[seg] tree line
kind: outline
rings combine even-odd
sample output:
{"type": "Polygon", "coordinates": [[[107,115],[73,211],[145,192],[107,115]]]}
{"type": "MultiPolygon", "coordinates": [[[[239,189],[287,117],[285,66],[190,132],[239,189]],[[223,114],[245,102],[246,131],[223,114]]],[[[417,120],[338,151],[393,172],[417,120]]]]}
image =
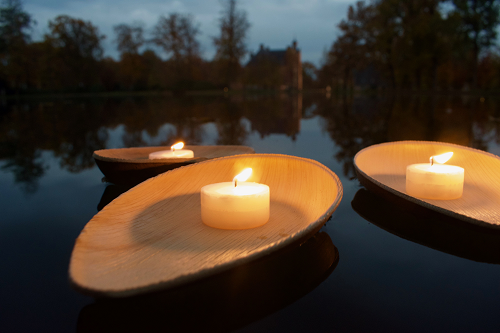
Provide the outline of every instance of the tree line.
{"type": "MultiPolygon", "coordinates": [[[[248,53],[246,38],[250,25],[245,11],[239,8],[237,0],[224,0],[219,20],[219,35],[211,38],[217,52],[211,61],[202,58],[199,40],[200,26],[190,14],[172,13],[160,16],[156,24],[148,30],[142,23],[123,23],[114,27],[114,42],[120,55],[118,60],[104,56],[102,41],[106,38],[91,22],[61,14],[48,22],[48,31],[40,42],[31,40],[34,22],[30,14],[24,11],[21,0],[2,0],[0,11],[0,92],[8,94],[50,92],[170,90],[178,91],[208,89],[239,88],[258,83],[265,87],[276,86],[279,79],[277,64],[263,59],[263,63],[253,68],[245,68],[242,63],[248,53]]],[[[327,88],[345,92],[358,88],[379,89],[441,90],[500,89],[500,57],[496,43],[500,4],[500,0],[373,0],[368,2],[360,1],[349,7],[347,17],[338,24],[340,32],[325,55],[320,68],[304,61],[302,65],[304,88],[327,88]]]]}
{"type": "Polygon", "coordinates": [[[104,56],[102,42],[106,37],[91,22],[61,14],[48,22],[48,31],[41,41],[32,41],[30,34],[35,23],[30,14],[24,11],[20,0],[3,0],[0,9],[0,90],[9,93],[66,91],[81,91],[148,90],[157,89],[166,90],[206,89],[227,87],[237,81],[242,73],[241,61],[247,52],[245,41],[249,27],[246,12],[238,8],[236,0],[224,1],[219,22],[220,34],[212,39],[217,53],[211,62],[202,58],[198,38],[201,30],[191,14],[171,13],[167,16],[161,15],[153,28],[147,31],[142,23],[129,24],[125,23],[114,26],[115,37],[114,41],[120,54],[119,60],[104,56]],[[163,60],[157,52],[162,52],[167,56],[167,60],[163,60]]]}
{"type": "Polygon", "coordinates": [[[367,3],[360,1],[349,8],[347,17],[338,26],[341,32],[325,56],[324,64],[319,72],[321,84],[337,86],[345,91],[355,86],[357,81],[363,81],[367,85],[396,89],[432,90],[500,89],[500,59],[496,42],[500,5],[500,0],[378,0],[367,3]]]}

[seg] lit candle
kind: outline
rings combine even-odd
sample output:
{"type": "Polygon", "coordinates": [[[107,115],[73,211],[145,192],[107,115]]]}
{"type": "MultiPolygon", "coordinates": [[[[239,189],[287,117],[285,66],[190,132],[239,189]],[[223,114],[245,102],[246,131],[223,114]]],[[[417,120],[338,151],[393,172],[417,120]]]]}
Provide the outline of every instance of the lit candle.
{"type": "Polygon", "coordinates": [[[451,165],[442,165],[451,158],[454,152],[450,152],[440,155],[432,156],[429,163],[419,164],[415,164],[407,166],[406,175],[406,190],[408,194],[419,198],[441,200],[448,200],[460,198],[463,192],[464,176],[464,169],[460,167],[451,165]]]}
{"type": "Polygon", "coordinates": [[[149,154],[149,159],[163,159],[184,158],[193,158],[194,154],[192,150],[182,149],[184,147],[184,143],[182,141],[171,146],[171,150],[166,150],[154,152],[149,154]]]}
{"type": "Polygon", "coordinates": [[[269,186],[262,184],[251,182],[245,182],[250,176],[252,172],[252,168],[247,168],[241,173],[233,178],[233,182],[225,182],[208,185],[201,188],[201,216],[203,223],[211,227],[222,229],[245,229],[258,227],[264,224],[269,220],[270,204],[270,191],[269,186]]]}

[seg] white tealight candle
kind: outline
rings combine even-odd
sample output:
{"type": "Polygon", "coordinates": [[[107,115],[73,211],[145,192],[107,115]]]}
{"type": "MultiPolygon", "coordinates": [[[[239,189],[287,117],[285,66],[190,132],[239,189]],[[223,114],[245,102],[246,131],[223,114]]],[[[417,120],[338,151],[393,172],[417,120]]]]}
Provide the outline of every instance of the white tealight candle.
{"type": "Polygon", "coordinates": [[[458,166],[437,164],[433,162],[444,163],[454,154],[452,152],[431,157],[431,163],[415,164],[407,166],[406,175],[406,192],[410,195],[421,198],[427,199],[444,200],[448,200],[460,198],[463,192],[464,176],[464,169],[458,166]]]}
{"type": "Polygon", "coordinates": [[[251,175],[252,169],[248,168],[234,178],[232,182],[225,182],[208,185],[201,188],[201,216],[203,223],[211,227],[222,229],[245,229],[258,227],[264,224],[269,220],[270,208],[270,189],[267,185],[244,181],[251,175]]]}
{"type": "Polygon", "coordinates": [[[154,152],[149,154],[149,159],[163,159],[184,158],[193,158],[194,154],[192,150],[182,149],[184,145],[183,141],[171,146],[171,150],[166,150],[154,152]]]}

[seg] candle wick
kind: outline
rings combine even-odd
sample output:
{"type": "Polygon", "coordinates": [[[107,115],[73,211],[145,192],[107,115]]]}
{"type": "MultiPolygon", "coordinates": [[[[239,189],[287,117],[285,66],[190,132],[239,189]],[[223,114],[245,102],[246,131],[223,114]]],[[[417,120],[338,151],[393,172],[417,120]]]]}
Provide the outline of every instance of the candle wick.
{"type": "Polygon", "coordinates": [[[234,179],[234,187],[237,187],[237,179],[234,179]]]}
{"type": "Polygon", "coordinates": [[[433,157],[431,155],[430,160],[431,167],[433,165],[434,161],[433,157]]]}

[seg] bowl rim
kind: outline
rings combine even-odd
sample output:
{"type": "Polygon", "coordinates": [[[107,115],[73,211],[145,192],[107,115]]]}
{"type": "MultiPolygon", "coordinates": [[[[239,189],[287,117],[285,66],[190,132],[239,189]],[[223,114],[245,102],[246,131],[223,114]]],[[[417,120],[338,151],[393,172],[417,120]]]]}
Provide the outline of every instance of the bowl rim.
{"type": "Polygon", "coordinates": [[[356,154],[353,160],[356,172],[361,181],[368,181],[377,186],[383,190],[420,206],[459,220],[494,229],[500,229],[500,223],[496,224],[459,213],[455,211],[441,207],[405,193],[399,191],[377,180],[368,174],[358,166],[357,159],[363,154],[370,150],[376,149],[385,146],[391,146],[409,144],[419,144],[433,146],[440,146],[453,147],[465,150],[475,154],[480,154],[500,161],[500,157],[491,153],[483,151],[477,149],[456,144],[436,141],[405,140],[401,141],[397,141],[375,144],[364,148],[356,154]]]}
{"type": "MultiPolygon", "coordinates": [[[[213,158],[208,158],[204,156],[198,156],[191,158],[167,159],[152,159],[154,160],[120,157],[113,157],[105,156],[101,153],[112,151],[122,153],[129,151],[152,150],[152,152],[170,149],[166,146],[147,146],[145,147],[137,147],[115,148],[95,150],[92,155],[94,159],[106,162],[128,163],[147,164],[171,164],[187,162],[200,160],[201,161],[208,159],[215,159],[213,158]]],[[[221,151],[225,149],[232,149],[236,150],[240,149],[244,154],[248,154],[255,152],[254,149],[248,146],[238,145],[187,145],[183,147],[186,149],[209,148],[213,148],[217,151],[219,147],[221,151]]],[[[236,154],[232,154],[231,156],[236,154]]]]}

